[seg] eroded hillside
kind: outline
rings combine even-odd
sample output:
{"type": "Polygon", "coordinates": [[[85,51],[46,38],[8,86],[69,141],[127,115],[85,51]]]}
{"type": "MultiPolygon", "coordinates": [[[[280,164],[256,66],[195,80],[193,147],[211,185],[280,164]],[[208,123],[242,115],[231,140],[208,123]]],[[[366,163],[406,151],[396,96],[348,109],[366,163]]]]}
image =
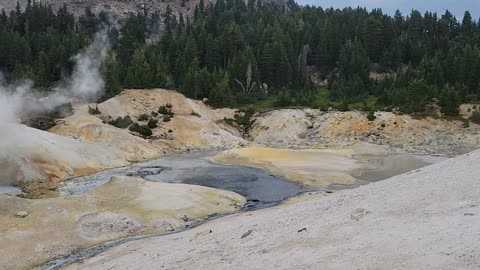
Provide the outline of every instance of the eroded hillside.
{"type": "Polygon", "coordinates": [[[356,141],[362,141],[382,145],[387,145],[398,151],[453,154],[467,152],[477,147],[480,140],[480,126],[471,122],[469,127],[465,127],[463,121],[456,121],[436,119],[429,117],[416,119],[411,116],[396,114],[389,112],[377,112],[375,121],[367,120],[367,113],[357,111],[345,112],[322,112],[318,110],[307,109],[305,110],[276,110],[257,114],[253,117],[255,121],[250,130],[250,136],[254,142],[279,147],[312,147],[330,145],[341,146],[356,141]]]}

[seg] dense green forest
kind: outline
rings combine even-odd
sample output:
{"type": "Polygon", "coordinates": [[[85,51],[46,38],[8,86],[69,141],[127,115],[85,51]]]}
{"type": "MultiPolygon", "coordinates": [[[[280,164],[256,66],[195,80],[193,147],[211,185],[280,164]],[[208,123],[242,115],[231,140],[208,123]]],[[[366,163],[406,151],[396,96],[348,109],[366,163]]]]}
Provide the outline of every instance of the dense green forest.
{"type": "MultiPolygon", "coordinates": [[[[131,14],[122,24],[122,29],[110,31],[113,48],[102,69],[106,82],[106,98],[113,96],[123,88],[150,88],[159,87],[175,89],[192,98],[207,98],[212,106],[242,106],[272,101],[272,106],[308,106],[325,109],[331,106],[346,110],[350,104],[361,103],[364,110],[397,108],[406,113],[423,113],[434,98],[438,100],[445,115],[457,115],[460,102],[477,101],[480,94],[480,26],[467,11],[460,22],[449,11],[442,15],[427,12],[423,15],[414,9],[408,16],[397,12],[393,17],[378,10],[367,11],[361,8],[349,8],[341,10],[299,6],[291,0],[287,5],[262,4],[253,0],[218,0],[214,6],[206,7],[202,2],[196,9],[193,17],[177,16],[169,9],[163,14],[131,14]],[[383,73],[387,74],[373,79],[369,72],[383,73]],[[317,81],[329,81],[322,87],[317,81]]],[[[84,15],[77,19],[64,7],[55,13],[48,5],[30,3],[23,11],[19,7],[8,15],[3,11],[0,15],[0,69],[10,82],[27,77],[34,80],[35,86],[47,90],[71,72],[73,64],[72,56],[89,44],[101,24],[109,24],[107,13],[93,14],[88,8],[84,15]]]]}

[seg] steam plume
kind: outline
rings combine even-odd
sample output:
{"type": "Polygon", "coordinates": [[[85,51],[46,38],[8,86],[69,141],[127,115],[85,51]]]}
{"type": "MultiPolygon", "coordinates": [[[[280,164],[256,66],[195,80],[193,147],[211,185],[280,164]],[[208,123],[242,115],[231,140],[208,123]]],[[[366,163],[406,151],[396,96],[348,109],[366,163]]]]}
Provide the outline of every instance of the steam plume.
{"type": "Polygon", "coordinates": [[[57,87],[47,95],[42,95],[41,92],[33,88],[33,82],[29,80],[25,80],[17,82],[12,85],[7,85],[4,80],[0,77],[0,125],[4,123],[15,123],[20,115],[33,115],[48,112],[58,106],[68,102],[77,103],[89,102],[97,99],[103,94],[104,88],[104,81],[100,73],[100,68],[103,61],[107,56],[110,46],[107,29],[105,27],[96,33],[94,41],[88,48],[74,57],[75,65],[71,77],[57,87]]]}
{"type": "Polygon", "coordinates": [[[13,182],[7,178],[13,175],[17,169],[7,164],[14,164],[19,167],[22,159],[18,153],[19,147],[25,148],[25,145],[35,144],[36,135],[28,134],[29,129],[21,128],[18,124],[20,116],[34,116],[43,113],[47,113],[51,111],[55,108],[68,102],[74,103],[81,103],[94,101],[103,95],[104,89],[104,81],[99,70],[103,61],[107,56],[110,49],[110,45],[107,27],[103,27],[95,36],[94,42],[90,46],[74,57],[75,65],[71,76],[52,91],[46,95],[33,88],[33,82],[30,80],[25,80],[8,85],[0,73],[0,184],[4,184],[13,182]]]}

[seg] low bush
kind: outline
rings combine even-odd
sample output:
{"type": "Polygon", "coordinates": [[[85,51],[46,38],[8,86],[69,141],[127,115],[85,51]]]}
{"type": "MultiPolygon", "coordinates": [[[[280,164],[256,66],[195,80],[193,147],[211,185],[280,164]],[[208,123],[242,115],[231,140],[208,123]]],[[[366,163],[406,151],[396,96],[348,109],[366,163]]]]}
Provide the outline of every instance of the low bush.
{"type": "Polygon", "coordinates": [[[163,106],[163,105],[159,107],[158,113],[162,114],[163,115],[173,116],[172,117],[174,116],[173,110],[172,112],[171,107],[172,109],[171,104],[169,108],[168,105],[170,104],[167,104],[167,106],[163,106]]]}
{"type": "Polygon", "coordinates": [[[374,121],[376,119],[375,112],[372,110],[371,110],[368,115],[367,118],[369,121],[374,121]]]}
{"type": "Polygon", "coordinates": [[[480,124],[480,111],[477,110],[473,112],[471,117],[469,118],[470,120],[471,121],[477,124],[480,124]]]}
{"type": "Polygon", "coordinates": [[[95,106],[95,108],[93,108],[89,106],[88,107],[88,113],[91,115],[97,115],[101,114],[101,113],[98,108],[98,106],[95,106]]]}
{"type": "Polygon", "coordinates": [[[150,118],[149,117],[147,114],[143,114],[139,116],[138,119],[140,121],[146,121],[150,118]]]}
{"type": "Polygon", "coordinates": [[[158,121],[157,120],[152,118],[152,120],[151,118],[147,124],[147,127],[151,129],[153,129],[157,128],[158,124],[158,121]]]}
{"type": "Polygon", "coordinates": [[[147,137],[152,135],[153,134],[152,130],[148,127],[143,125],[139,125],[138,123],[135,123],[130,126],[129,130],[133,132],[137,132],[138,133],[144,137],[147,137]]]}
{"type": "Polygon", "coordinates": [[[338,108],[341,112],[345,112],[350,110],[349,107],[349,102],[347,100],[343,100],[340,104],[338,108]]]}
{"type": "Polygon", "coordinates": [[[192,116],[201,117],[200,114],[196,113],[198,112],[192,111],[191,114],[192,116]]]}
{"type": "Polygon", "coordinates": [[[119,117],[116,119],[108,122],[109,124],[114,126],[118,128],[126,128],[130,126],[133,122],[131,118],[128,115],[124,117],[119,117]]]}

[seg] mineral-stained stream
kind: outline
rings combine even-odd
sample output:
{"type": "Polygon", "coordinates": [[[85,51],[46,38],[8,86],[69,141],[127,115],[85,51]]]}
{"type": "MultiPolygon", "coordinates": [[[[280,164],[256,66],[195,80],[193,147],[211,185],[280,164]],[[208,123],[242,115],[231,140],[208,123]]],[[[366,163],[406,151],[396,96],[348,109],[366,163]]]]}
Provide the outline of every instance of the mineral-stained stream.
{"type": "Polygon", "coordinates": [[[21,193],[21,188],[15,186],[5,185],[0,185],[0,194],[16,194],[21,193]]]}
{"type": "Polygon", "coordinates": [[[308,190],[301,185],[289,182],[280,177],[272,175],[260,169],[236,166],[227,166],[214,164],[208,161],[208,157],[213,155],[215,152],[193,152],[158,159],[144,163],[141,163],[128,167],[110,170],[74,179],[66,182],[66,185],[59,190],[61,195],[77,195],[108,182],[113,175],[122,175],[142,177],[147,180],[157,182],[176,183],[180,183],[205,186],[220,189],[232,191],[245,196],[250,202],[250,206],[257,208],[261,208],[271,206],[308,190]]]}
{"type": "MultiPolygon", "coordinates": [[[[385,157],[362,157],[362,161],[366,161],[376,169],[363,174],[354,185],[343,186],[339,185],[320,189],[307,188],[268,173],[260,169],[237,166],[229,166],[213,164],[207,159],[216,152],[193,152],[163,158],[143,163],[136,164],[128,167],[109,170],[67,181],[65,186],[60,189],[60,194],[65,196],[81,194],[108,182],[112,176],[117,175],[138,176],[150,181],[174,183],[181,183],[205,186],[237,192],[249,199],[249,204],[243,209],[245,211],[274,206],[289,198],[308,191],[318,192],[351,188],[388,178],[392,176],[420,168],[444,159],[443,157],[436,158],[411,155],[393,155],[385,157]]],[[[87,258],[114,246],[127,242],[150,237],[158,237],[167,233],[153,235],[135,236],[109,242],[76,252],[66,257],[55,260],[40,268],[44,269],[57,269],[71,262],[87,258]]],[[[217,216],[189,225],[187,229],[219,217],[217,216]]]]}

